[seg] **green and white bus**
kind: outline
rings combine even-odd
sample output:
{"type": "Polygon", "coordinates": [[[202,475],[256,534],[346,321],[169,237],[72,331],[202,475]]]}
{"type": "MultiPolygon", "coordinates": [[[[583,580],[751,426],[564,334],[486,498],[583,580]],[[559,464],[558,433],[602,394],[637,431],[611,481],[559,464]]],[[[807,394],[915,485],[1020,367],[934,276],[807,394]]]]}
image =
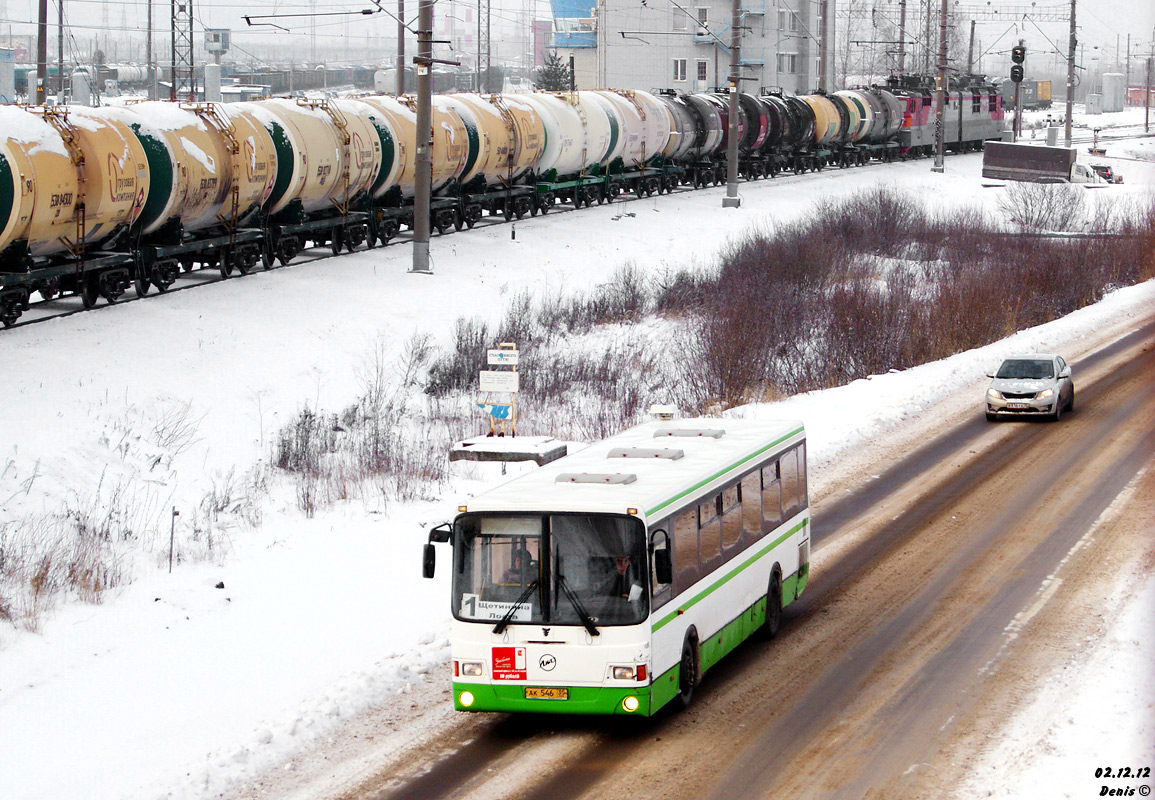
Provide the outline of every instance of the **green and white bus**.
{"type": "Polygon", "coordinates": [[[638,426],[469,499],[453,522],[434,528],[425,549],[424,574],[432,578],[435,566],[434,542],[451,542],[453,700],[458,710],[651,715],[672,700],[686,706],[703,673],[746,638],[758,632],[775,635],[782,608],[798,597],[808,583],[810,540],[804,427],[799,421],[659,419],[638,426]]]}

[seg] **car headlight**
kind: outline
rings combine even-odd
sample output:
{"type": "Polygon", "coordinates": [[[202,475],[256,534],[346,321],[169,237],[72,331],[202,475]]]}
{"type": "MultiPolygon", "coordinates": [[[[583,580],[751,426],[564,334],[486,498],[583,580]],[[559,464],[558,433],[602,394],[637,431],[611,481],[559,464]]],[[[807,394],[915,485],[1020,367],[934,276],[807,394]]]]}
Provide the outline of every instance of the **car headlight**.
{"type": "Polygon", "coordinates": [[[1038,399],[1045,399],[1050,397],[1054,394],[1054,390],[1052,388],[1048,388],[1038,393],[1037,396],[1038,399]]]}
{"type": "Polygon", "coordinates": [[[1001,392],[998,391],[993,388],[988,388],[987,393],[988,396],[994,399],[1003,400],[1004,398],[1001,392]]]}

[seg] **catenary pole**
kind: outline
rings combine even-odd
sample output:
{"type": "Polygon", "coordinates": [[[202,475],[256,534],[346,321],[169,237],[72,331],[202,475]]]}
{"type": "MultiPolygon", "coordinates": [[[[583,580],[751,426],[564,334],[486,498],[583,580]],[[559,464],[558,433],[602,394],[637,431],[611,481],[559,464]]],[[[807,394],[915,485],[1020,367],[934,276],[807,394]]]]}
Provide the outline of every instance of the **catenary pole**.
{"type": "Polygon", "coordinates": [[[433,7],[432,0],[419,0],[418,27],[418,55],[415,61],[417,68],[416,150],[415,177],[413,260],[411,273],[431,274],[429,262],[432,128],[431,113],[431,84],[433,7]]]}
{"type": "Polygon", "coordinates": [[[740,51],[741,37],[740,0],[731,0],[731,56],[729,86],[730,97],[729,108],[727,151],[727,191],[723,201],[723,208],[739,208],[741,201],[737,192],[738,174],[739,100],[740,70],[740,51]]]}

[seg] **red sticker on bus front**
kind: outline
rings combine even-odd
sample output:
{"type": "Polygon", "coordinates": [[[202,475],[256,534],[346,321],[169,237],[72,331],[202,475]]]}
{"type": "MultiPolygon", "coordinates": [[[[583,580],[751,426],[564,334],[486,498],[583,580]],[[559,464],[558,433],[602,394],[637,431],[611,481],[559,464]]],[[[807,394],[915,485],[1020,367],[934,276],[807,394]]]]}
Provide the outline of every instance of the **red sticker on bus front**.
{"type": "Polygon", "coordinates": [[[526,665],[526,652],[524,647],[492,647],[492,672],[494,680],[527,680],[526,665]]]}

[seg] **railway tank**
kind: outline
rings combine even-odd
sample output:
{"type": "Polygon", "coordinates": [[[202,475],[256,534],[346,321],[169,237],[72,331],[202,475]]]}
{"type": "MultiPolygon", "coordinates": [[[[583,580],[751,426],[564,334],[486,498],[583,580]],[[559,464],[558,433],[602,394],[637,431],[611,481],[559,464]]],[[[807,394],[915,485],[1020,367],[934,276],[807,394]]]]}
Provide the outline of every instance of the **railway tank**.
{"type": "Polygon", "coordinates": [[[353,249],[369,236],[367,221],[349,216],[353,201],[368,191],[381,170],[381,142],[376,129],[356,108],[340,100],[298,101],[273,99],[236,104],[237,110],[252,115],[270,135],[277,155],[277,168],[266,210],[272,223],[270,251],[285,264],[303,248],[304,239],[311,239],[315,245],[331,244],[335,253],[343,246],[353,249]]]}
{"type": "Polygon", "coordinates": [[[205,261],[210,253],[227,276],[234,265],[245,273],[261,259],[261,244],[256,232],[238,233],[240,227],[257,228],[256,218],[271,191],[276,170],[276,155],[270,134],[250,114],[219,104],[182,105],[162,102],[146,102],[123,107],[105,107],[91,111],[93,117],[120,120],[132,130],[145,152],[150,176],[150,191],[137,225],[142,239],[141,260],[135,282],[138,293],[146,293],[152,285],[165,292],[176,279],[182,264],[187,271],[197,259],[205,261]]]}
{"type": "Polygon", "coordinates": [[[76,291],[90,306],[99,294],[115,300],[130,285],[131,259],[123,254],[129,248],[128,232],[142,211],[149,192],[149,173],[143,148],[125,123],[114,120],[106,122],[75,110],[57,108],[28,110],[6,106],[0,109],[0,122],[7,134],[0,148],[0,267],[5,272],[29,270],[38,259],[48,259],[49,267],[43,280],[24,289],[38,291],[47,298],[61,291],[76,291]],[[121,254],[91,256],[106,268],[89,276],[72,268],[71,262],[104,249],[121,254]]]}

